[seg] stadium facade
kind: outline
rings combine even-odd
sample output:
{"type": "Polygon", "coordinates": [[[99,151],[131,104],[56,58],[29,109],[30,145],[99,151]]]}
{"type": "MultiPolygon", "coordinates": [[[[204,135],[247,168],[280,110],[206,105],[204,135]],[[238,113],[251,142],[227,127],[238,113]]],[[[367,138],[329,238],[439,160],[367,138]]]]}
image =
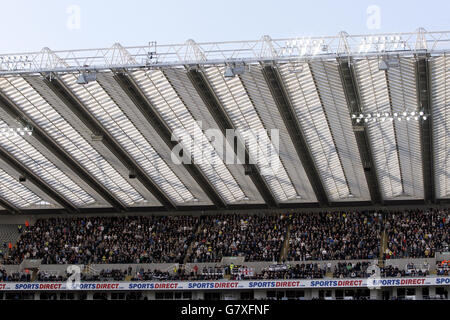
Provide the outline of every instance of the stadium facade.
{"type": "MultiPolygon", "coordinates": [[[[201,43],[190,40],[180,45],[162,45],[152,42],[145,46],[127,47],[116,44],[109,48],[55,51],[46,48],[34,53],[0,54],[0,190],[1,224],[18,225],[27,220],[33,225],[38,219],[56,217],[67,218],[95,216],[176,215],[202,215],[222,213],[294,214],[300,212],[351,210],[390,211],[412,208],[446,210],[450,198],[448,108],[450,32],[430,32],[420,29],[411,33],[368,35],[349,35],[343,32],[336,36],[283,39],[272,39],[266,35],[259,40],[201,43]]],[[[221,288],[229,281],[172,283],[179,289],[196,289],[185,296],[204,299],[210,289],[221,289],[219,297],[236,298],[251,291],[250,298],[269,298],[274,294],[264,286],[275,286],[276,292],[291,286],[303,287],[302,294],[305,298],[336,297],[349,285],[353,294],[364,287],[364,296],[379,299],[384,295],[395,295],[392,290],[414,288],[414,297],[432,296],[448,287],[448,276],[440,278],[435,274],[412,278],[370,281],[366,278],[343,280],[279,280],[251,280],[239,282],[232,288],[221,288]],[[383,288],[371,292],[370,286],[383,288]]],[[[39,283],[0,283],[1,290],[15,292],[33,290],[32,296],[39,296],[39,283]]],[[[149,284],[117,282],[116,290],[123,292],[138,289],[150,298],[156,298],[158,290],[147,291],[149,284]]],[[[448,260],[448,252],[438,252],[425,264],[434,268],[439,262],[448,260]]],[[[20,267],[11,266],[10,272],[32,269],[24,259],[20,267]]],[[[51,288],[42,283],[44,291],[67,291],[65,284],[51,288]]],[[[271,266],[259,262],[252,267],[258,272],[271,266]]],[[[411,261],[397,261],[396,266],[404,270],[411,261]]],[[[161,285],[161,289],[178,296],[173,287],[161,285]]],[[[95,294],[88,285],[89,298],[95,294]]],[[[107,295],[111,298],[112,283],[107,295]]],[[[172,263],[161,267],[172,268],[172,263]]]]}

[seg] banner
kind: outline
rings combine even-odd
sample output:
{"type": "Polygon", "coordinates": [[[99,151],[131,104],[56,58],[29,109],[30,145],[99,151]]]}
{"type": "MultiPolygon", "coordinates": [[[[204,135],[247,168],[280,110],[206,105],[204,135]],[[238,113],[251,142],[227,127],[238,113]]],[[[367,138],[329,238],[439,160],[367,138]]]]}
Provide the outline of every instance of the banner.
{"type": "Polygon", "coordinates": [[[43,283],[9,282],[0,282],[0,291],[64,291],[71,290],[94,291],[124,291],[143,290],[147,291],[174,290],[215,290],[219,289],[224,290],[249,289],[284,289],[307,288],[342,288],[381,287],[425,286],[450,286],[450,277],[415,277],[411,278],[357,279],[327,279],[305,280],[259,280],[237,281],[164,281],[156,282],[152,281],[126,282],[85,282],[68,284],[67,282],[47,282],[43,283]]]}

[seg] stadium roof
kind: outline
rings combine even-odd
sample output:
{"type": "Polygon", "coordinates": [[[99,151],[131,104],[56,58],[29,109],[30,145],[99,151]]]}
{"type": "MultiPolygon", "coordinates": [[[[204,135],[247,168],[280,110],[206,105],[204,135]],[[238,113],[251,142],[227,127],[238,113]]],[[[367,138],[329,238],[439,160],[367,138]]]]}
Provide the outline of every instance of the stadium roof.
{"type": "Polygon", "coordinates": [[[448,127],[450,88],[450,32],[430,32],[421,29],[412,33],[352,36],[342,32],[338,36],[273,40],[266,36],[259,40],[212,43],[195,43],[192,39],[180,45],[160,45],[153,42],[141,47],[123,47],[119,44],[99,49],[55,51],[45,48],[38,53],[0,54],[0,207],[3,213],[52,212],[120,212],[171,210],[318,207],[401,204],[412,203],[443,203],[450,198],[450,134],[448,127]],[[205,129],[213,129],[225,136],[227,130],[278,130],[278,140],[268,133],[252,147],[237,139],[244,148],[245,159],[256,159],[262,149],[278,150],[276,154],[248,164],[229,164],[205,129]],[[180,140],[192,162],[183,164],[175,164],[170,153],[178,144],[171,136],[184,132],[180,140]],[[268,162],[277,164],[277,170],[267,166],[268,162]],[[207,153],[206,161],[195,161],[207,153]]]}

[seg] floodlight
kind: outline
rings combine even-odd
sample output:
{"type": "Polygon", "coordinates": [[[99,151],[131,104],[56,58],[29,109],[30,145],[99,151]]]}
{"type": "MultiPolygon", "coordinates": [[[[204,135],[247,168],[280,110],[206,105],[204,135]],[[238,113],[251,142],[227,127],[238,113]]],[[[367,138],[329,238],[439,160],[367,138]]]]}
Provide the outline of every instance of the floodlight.
{"type": "Polygon", "coordinates": [[[94,73],[83,73],[78,77],[77,82],[77,84],[88,84],[89,82],[96,81],[96,74],[94,73]]]}
{"type": "Polygon", "coordinates": [[[389,69],[389,66],[387,61],[383,60],[382,59],[379,63],[379,70],[381,71],[385,71],[389,69]]]}
{"type": "Polygon", "coordinates": [[[245,66],[244,65],[240,65],[238,66],[227,66],[225,71],[224,73],[224,77],[227,78],[232,78],[237,75],[241,75],[244,74],[245,70],[245,66]]]}

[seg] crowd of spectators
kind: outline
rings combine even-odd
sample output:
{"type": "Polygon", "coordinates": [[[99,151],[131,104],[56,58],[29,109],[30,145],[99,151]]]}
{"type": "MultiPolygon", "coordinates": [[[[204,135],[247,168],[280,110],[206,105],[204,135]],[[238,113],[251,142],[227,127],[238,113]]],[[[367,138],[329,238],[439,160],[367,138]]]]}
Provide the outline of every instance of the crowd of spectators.
{"type": "Polygon", "coordinates": [[[339,213],[300,213],[295,215],[292,219],[292,227],[290,233],[288,260],[293,261],[324,260],[339,260],[372,259],[377,258],[379,253],[380,243],[381,215],[376,213],[352,212],[341,212],[339,213]]]}
{"type": "Polygon", "coordinates": [[[194,217],[186,216],[172,216],[168,217],[156,216],[147,216],[145,217],[117,217],[58,219],[54,218],[37,221],[35,225],[24,231],[16,245],[9,251],[9,255],[5,260],[7,264],[19,264],[24,258],[41,259],[43,264],[95,264],[106,263],[110,264],[125,263],[181,263],[193,235],[196,221],[194,217]]]}
{"type": "Polygon", "coordinates": [[[397,258],[420,258],[435,257],[435,253],[440,251],[445,252],[449,251],[450,237],[449,229],[450,213],[447,209],[431,209],[429,210],[415,210],[393,213],[386,215],[385,225],[388,238],[388,246],[384,255],[386,259],[397,258]]]}
{"type": "Polygon", "coordinates": [[[8,273],[5,269],[1,268],[0,269],[0,282],[30,282],[31,280],[31,274],[28,272],[16,272],[8,273]]]}
{"type": "Polygon", "coordinates": [[[247,215],[221,215],[215,216],[203,217],[200,233],[196,235],[193,243],[192,252],[188,257],[188,261],[196,263],[207,262],[220,262],[223,256],[244,256],[246,261],[278,261],[284,242],[286,235],[288,220],[285,215],[277,216],[247,215]]]}
{"type": "Polygon", "coordinates": [[[250,278],[259,280],[268,279],[320,279],[324,278],[326,273],[326,269],[320,267],[317,263],[311,264],[305,263],[307,264],[297,264],[293,266],[288,265],[284,270],[274,270],[266,269],[250,278]]]}
{"type": "MultiPolygon", "coordinates": [[[[449,230],[450,212],[445,209],[413,210],[398,213],[344,212],[300,213],[285,215],[249,215],[169,216],[99,217],[40,219],[32,227],[27,223],[20,231],[20,238],[15,245],[5,243],[1,249],[4,264],[19,264],[25,259],[39,259],[44,264],[80,264],[159,263],[220,263],[223,257],[243,256],[246,261],[279,261],[290,225],[290,234],[285,261],[367,260],[376,259],[380,256],[381,235],[385,232],[387,248],[382,253],[386,259],[399,258],[418,258],[435,257],[436,252],[449,250],[449,230]]],[[[363,272],[363,266],[346,266],[334,271],[340,278],[363,272]]]]}
{"type": "Polygon", "coordinates": [[[441,261],[437,262],[436,271],[437,269],[437,275],[440,276],[446,276],[450,275],[450,260],[443,260],[445,261],[441,261]]]}
{"type": "MultiPolygon", "coordinates": [[[[196,265],[187,271],[184,266],[174,265],[174,269],[164,271],[157,269],[147,269],[141,268],[133,271],[131,267],[126,270],[105,268],[98,271],[89,271],[81,270],[80,281],[91,282],[114,281],[213,281],[225,279],[236,281],[237,280],[314,279],[333,278],[337,279],[360,278],[367,278],[373,275],[383,278],[416,277],[430,276],[429,267],[426,262],[420,266],[409,263],[403,268],[391,265],[379,268],[379,273],[375,271],[378,267],[369,262],[337,262],[334,266],[334,272],[330,272],[326,264],[320,265],[319,263],[275,264],[265,268],[258,272],[251,268],[244,265],[240,266],[236,265],[230,269],[229,265],[225,266],[217,265],[200,268],[196,265]]],[[[0,267],[0,282],[32,282],[32,272],[28,270],[17,272],[8,273],[0,267]]],[[[57,282],[66,281],[71,274],[61,274],[57,272],[39,271],[33,281],[40,282],[57,282]]],[[[439,276],[448,276],[450,269],[448,260],[437,264],[435,273],[439,276]]]]}
{"type": "Polygon", "coordinates": [[[335,278],[368,278],[372,273],[370,269],[368,272],[368,267],[372,264],[368,262],[347,263],[345,262],[340,262],[335,265],[333,276],[335,278]]]}
{"type": "Polygon", "coordinates": [[[418,277],[427,276],[430,274],[428,269],[416,268],[413,264],[413,266],[409,265],[404,269],[402,269],[396,266],[391,265],[380,268],[380,275],[382,278],[397,277],[418,277]]]}

